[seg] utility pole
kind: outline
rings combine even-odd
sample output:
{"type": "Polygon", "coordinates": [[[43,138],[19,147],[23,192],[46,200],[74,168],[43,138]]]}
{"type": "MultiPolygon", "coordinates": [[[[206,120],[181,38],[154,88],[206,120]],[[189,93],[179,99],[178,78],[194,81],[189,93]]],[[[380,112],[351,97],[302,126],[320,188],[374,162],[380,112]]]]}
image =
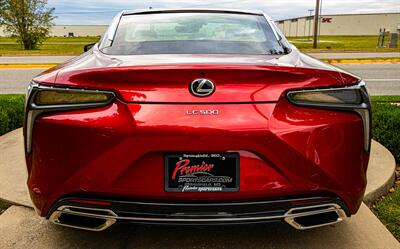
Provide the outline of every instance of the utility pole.
{"type": "Polygon", "coordinates": [[[322,13],[323,15],[322,11],[323,5],[323,0],[320,0],[319,18],[318,21],[319,21],[318,32],[318,43],[320,40],[321,32],[322,22],[323,17],[322,13]]]}
{"type": "Polygon", "coordinates": [[[311,25],[312,13],[314,10],[312,9],[307,10],[311,13],[309,13],[309,17],[308,21],[309,23],[308,27],[309,25],[308,36],[308,41],[311,41],[311,25]]]}
{"type": "Polygon", "coordinates": [[[316,4],[314,20],[314,32],[313,43],[313,47],[314,49],[318,47],[318,34],[319,18],[320,4],[320,0],[316,0],[316,4]]]}

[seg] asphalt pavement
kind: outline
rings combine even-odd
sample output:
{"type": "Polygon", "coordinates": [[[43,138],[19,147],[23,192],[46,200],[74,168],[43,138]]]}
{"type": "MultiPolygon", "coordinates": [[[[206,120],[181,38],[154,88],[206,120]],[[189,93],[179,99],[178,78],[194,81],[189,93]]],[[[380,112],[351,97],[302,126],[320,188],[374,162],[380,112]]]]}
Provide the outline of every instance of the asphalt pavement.
{"type": "MultiPolygon", "coordinates": [[[[366,52],[344,53],[309,53],[309,55],[318,59],[351,59],[355,58],[359,59],[372,58],[387,58],[400,57],[400,51],[398,52],[366,52]]],[[[40,64],[57,63],[61,63],[70,59],[75,56],[4,56],[0,56],[0,64],[40,64]]]]}
{"type": "Polygon", "coordinates": [[[15,68],[9,69],[0,69],[0,94],[24,93],[25,93],[27,85],[28,85],[32,78],[40,73],[45,70],[44,68],[34,69],[25,68],[21,69],[22,68],[14,69],[15,68]]]}
{"type": "Polygon", "coordinates": [[[386,63],[381,64],[341,64],[335,65],[362,78],[366,82],[368,90],[371,95],[400,95],[400,63],[386,63]]]}
{"type": "MultiPolygon", "coordinates": [[[[376,63],[372,64],[340,64],[336,65],[352,73],[361,77],[366,81],[368,89],[371,95],[400,95],[400,63],[376,63]]],[[[4,68],[0,70],[0,94],[15,93],[25,93],[26,86],[34,76],[45,70],[45,68],[40,69],[40,68],[33,69],[29,68],[20,68],[16,69],[4,68]]]]}

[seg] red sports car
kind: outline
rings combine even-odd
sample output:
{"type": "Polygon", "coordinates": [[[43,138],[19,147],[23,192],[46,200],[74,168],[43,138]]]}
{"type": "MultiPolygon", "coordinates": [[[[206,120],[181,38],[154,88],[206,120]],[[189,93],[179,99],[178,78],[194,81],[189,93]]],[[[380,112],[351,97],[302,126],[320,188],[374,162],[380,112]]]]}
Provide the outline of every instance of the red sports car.
{"type": "Polygon", "coordinates": [[[365,190],[370,147],[370,100],[363,81],[352,75],[301,53],[289,43],[271,19],[261,12],[199,9],[195,10],[169,10],[125,11],[117,15],[101,40],[85,53],[34,78],[28,90],[24,131],[29,192],[38,214],[59,225],[96,231],[103,230],[117,222],[184,225],[237,224],[276,221],[283,221],[298,229],[307,229],[339,222],[357,212],[365,190]]]}

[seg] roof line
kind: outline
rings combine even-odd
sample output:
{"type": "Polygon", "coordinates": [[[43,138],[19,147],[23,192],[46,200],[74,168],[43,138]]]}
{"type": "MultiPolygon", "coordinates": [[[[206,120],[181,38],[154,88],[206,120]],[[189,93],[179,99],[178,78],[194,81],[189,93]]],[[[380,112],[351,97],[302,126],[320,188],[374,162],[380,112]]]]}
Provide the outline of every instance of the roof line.
{"type": "Polygon", "coordinates": [[[203,13],[223,13],[238,14],[259,15],[264,15],[264,13],[260,11],[250,10],[242,10],[228,9],[224,9],[192,8],[184,8],[180,9],[156,9],[134,10],[127,10],[123,11],[123,15],[147,14],[168,13],[190,13],[194,12],[203,13]]]}

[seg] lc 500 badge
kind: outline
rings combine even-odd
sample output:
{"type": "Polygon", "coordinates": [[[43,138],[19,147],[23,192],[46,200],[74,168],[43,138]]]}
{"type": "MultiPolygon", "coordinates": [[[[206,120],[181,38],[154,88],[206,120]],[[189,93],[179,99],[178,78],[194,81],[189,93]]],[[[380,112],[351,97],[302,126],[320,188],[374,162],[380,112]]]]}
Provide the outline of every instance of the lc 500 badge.
{"type": "Polygon", "coordinates": [[[220,114],[220,110],[216,110],[217,109],[213,110],[188,110],[186,111],[186,115],[218,115],[220,114]]]}

